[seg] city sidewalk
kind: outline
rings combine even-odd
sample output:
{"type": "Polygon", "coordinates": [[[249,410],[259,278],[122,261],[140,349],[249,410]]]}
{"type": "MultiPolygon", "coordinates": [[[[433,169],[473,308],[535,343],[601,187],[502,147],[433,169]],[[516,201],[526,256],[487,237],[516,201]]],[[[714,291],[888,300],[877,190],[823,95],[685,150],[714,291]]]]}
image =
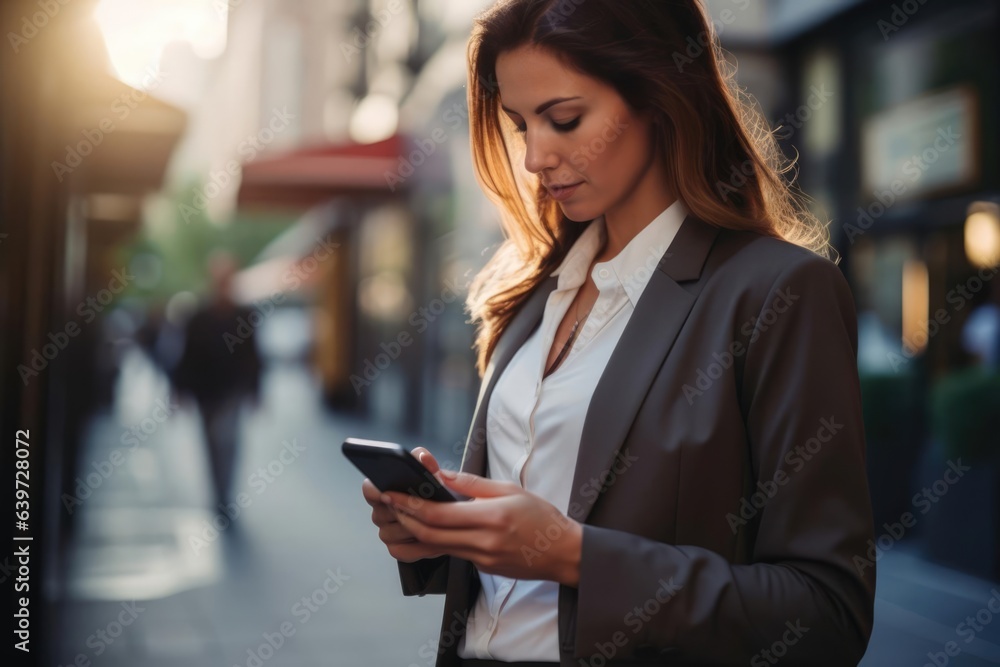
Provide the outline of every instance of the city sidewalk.
{"type": "Polygon", "coordinates": [[[922,560],[915,547],[899,543],[878,560],[874,631],[865,656],[860,664],[864,667],[901,666],[923,667],[926,663],[937,667],[976,667],[1000,664],[1000,613],[991,612],[987,605],[1000,610],[1000,584],[986,581],[922,560]]]}
{"type": "Polygon", "coordinates": [[[326,416],[308,375],[300,366],[273,363],[265,375],[261,411],[249,417],[233,495],[245,494],[243,506],[225,511],[210,507],[207,460],[195,407],[181,404],[161,423],[153,413],[158,400],[168,404],[166,382],[139,352],[127,354],[115,413],[94,420],[81,461],[81,478],[112,465],[114,470],[74,510],[79,520],[78,539],[69,556],[68,589],[56,633],[56,665],[71,665],[80,654],[101,667],[222,666],[431,665],[444,602],[442,596],[402,597],[396,564],[379,540],[361,491],[362,476],[340,453],[340,443],[349,435],[389,439],[399,436],[374,426],[326,416]],[[138,446],[123,445],[122,436],[144,420],[157,426],[138,446]]]}
{"type": "MultiPolygon", "coordinates": [[[[362,477],[339,453],[345,436],[409,440],[375,425],[327,415],[320,404],[318,390],[303,367],[283,362],[271,363],[265,377],[261,411],[248,416],[234,494],[246,493],[244,506],[223,511],[210,507],[207,462],[196,413],[190,405],[170,405],[165,380],[139,351],[127,354],[115,412],[95,419],[86,441],[80,475],[91,491],[74,509],[81,529],[70,553],[68,587],[56,635],[56,665],[71,665],[81,655],[104,667],[295,666],[432,667],[443,602],[441,596],[402,597],[395,564],[379,541],[360,490],[362,477]]],[[[937,665],[979,666],[1000,664],[1000,614],[982,613],[997,585],[922,561],[906,543],[896,545],[879,560],[875,632],[862,665],[869,667],[934,664],[927,655],[941,653],[937,665]],[[980,612],[980,631],[958,625],[980,612]],[[961,652],[952,658],[943,653],[952,640],[961,652]]]]}

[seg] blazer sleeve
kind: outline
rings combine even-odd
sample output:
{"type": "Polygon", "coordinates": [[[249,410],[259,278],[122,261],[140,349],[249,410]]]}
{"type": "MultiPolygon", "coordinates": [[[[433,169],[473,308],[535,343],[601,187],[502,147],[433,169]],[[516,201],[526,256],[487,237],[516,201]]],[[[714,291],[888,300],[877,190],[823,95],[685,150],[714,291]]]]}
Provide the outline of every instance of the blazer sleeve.
{"type": "Polygon", "coordinates": [[[752,556],[749,563],[734,563],[711,550],[691,545],[664,543],[626,532],[584,523],[574,655],[593,655],[601,642],[614,641],[619,659],[666,655],[695,664],[768,666],[780,658],[782,665],[838,666],[856,665],[865,652],[874,620],[875,563],[866,554],[874,534],[866,467],[860,386],[857,371],[857,315],[848,283],[835,263],[815,255],[784,268],[771,288],[760,313],[783,291],[799,298],[747,347],[740,399],[756,482],[776,481],[774,493],[746,526],[752,556]],[[622,633],[630,617],[639,628],[622,633]]]}
{"type": "Polygon", "coordinates": [[[446,590],[449,562],[449,555],[443,555],[435,558],[423,559],[411,563],[397,561],[402,588],[403,596],[423,596],[427,594],[444,594],[446,590]]]}

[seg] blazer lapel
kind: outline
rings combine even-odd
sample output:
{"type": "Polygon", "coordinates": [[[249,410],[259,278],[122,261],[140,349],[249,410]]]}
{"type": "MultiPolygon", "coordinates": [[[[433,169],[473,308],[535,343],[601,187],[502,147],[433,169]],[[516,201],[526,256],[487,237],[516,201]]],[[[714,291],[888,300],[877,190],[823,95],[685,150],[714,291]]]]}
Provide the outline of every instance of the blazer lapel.
{"type": "Polygon", "coordinates": [[[680,283],[698,279],[719,229],[688,214],[649,280],[594,390],[585,418],[568,509],[568,517],[583,523],[600,494],[581,495],[586,484],[593,478],[602,479],[602,473],[610,469],[656,374],[660,369],[696,299],[697,291],[687,291],[680,283]]]}
{"type": "MultiPolygon", "coordinates": [[[[596,500],[595,494],[582,495],[584,481],[600,477],[603,471],[610,469],[653,379],[673,344],[697,296],[679,284],[698,279],[719,229],[689,214],[659,262],[640,298],[594,390],[585,419],[569,504],[568,516],[583,523],[596,500]]],[[[538,286],[502,334],[484,374],[460,470],[486,476],[486,416],[489,398],[498,379],[516,351],[540,323],[549,294],[556,288],[558,277],[549,277],[538,286]]]]}

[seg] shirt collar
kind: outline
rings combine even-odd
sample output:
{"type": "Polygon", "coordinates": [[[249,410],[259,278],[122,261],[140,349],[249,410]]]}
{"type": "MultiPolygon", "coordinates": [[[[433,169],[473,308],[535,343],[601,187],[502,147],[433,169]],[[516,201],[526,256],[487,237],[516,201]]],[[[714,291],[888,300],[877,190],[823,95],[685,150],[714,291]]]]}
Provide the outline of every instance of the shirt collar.
{"type": "MultiPolygon", "coordinates": [[[[677,199],[649,223],[611,260],[594,264],[591,276],[600,290],[618,284],[623,288],[634,308],[657,265],[671,243],[689,211],[682,199],[677,199]]],[[[571,248],[562,262],[550,275],[559,277],[557,289],[577,288],[585,282],[585,272],[604,244],[606,237],[605,219],[603,215],[590,223],[571,248]]]]}
{"type": "Polygon", "coordinates": [[[549,276],[559,276],[558,289],[578,286],[584,282],[582,275],[605,242],[606,236],[606,230],[604,226],[604,219],[603,215],[589,223],[570,249],[558,267],[549,276]]]}

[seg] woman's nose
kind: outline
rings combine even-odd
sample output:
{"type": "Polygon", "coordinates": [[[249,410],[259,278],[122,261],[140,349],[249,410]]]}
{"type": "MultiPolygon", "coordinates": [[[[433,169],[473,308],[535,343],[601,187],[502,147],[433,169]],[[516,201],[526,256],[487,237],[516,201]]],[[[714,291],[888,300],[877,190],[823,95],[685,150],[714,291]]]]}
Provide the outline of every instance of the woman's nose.
{"type": "Polygon", "coordinates": [[[525,145],[525,169],[532,173],[538,173],[547,168],[551,169],[558,166],[558,157],[553,149],[550,142],[538,137],[530,137],[526,132],[525,145]]]}

